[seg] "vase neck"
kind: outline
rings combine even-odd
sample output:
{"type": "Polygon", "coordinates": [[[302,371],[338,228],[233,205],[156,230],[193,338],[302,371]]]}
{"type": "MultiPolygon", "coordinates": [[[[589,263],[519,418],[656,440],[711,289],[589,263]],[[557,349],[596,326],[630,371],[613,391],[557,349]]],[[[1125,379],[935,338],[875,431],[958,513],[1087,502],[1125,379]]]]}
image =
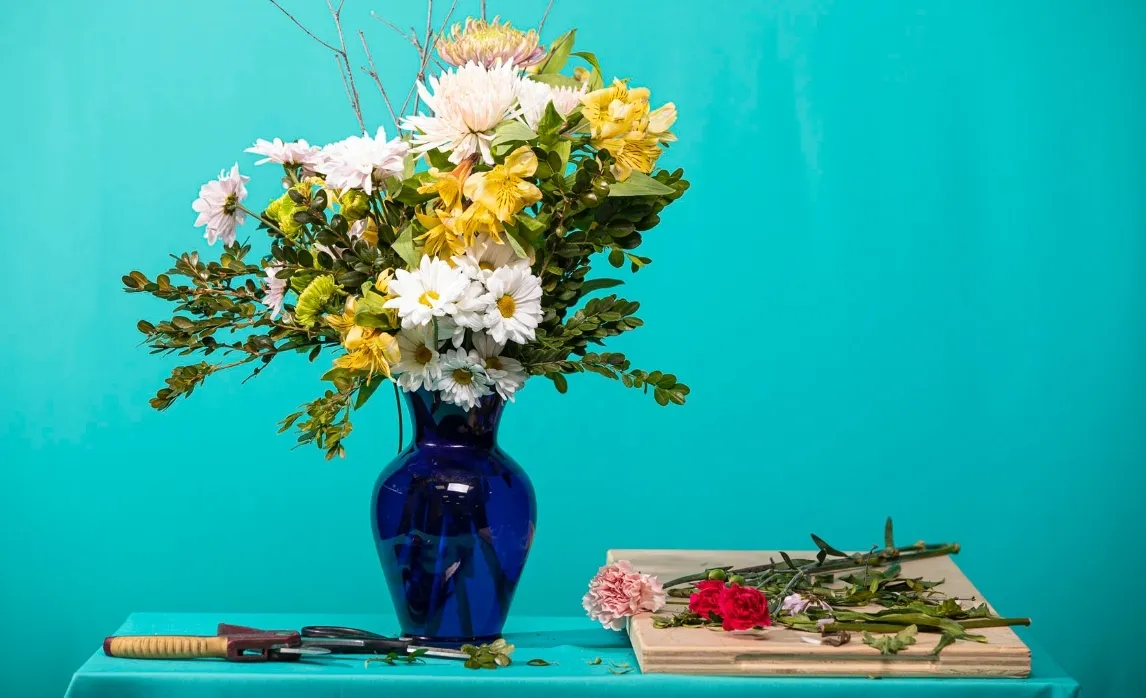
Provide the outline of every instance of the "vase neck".
{"type": "Polygon", "coordinates": [[[496,437],[504,402],[497,394],[483,397],[477,406],[468,410],[443,401],[438,393],[424,390],[414,392],[404,393],[410,411],[414,420],[414,441],[416,445],[450,446],[490,449],[496,444],[496,437]]]}

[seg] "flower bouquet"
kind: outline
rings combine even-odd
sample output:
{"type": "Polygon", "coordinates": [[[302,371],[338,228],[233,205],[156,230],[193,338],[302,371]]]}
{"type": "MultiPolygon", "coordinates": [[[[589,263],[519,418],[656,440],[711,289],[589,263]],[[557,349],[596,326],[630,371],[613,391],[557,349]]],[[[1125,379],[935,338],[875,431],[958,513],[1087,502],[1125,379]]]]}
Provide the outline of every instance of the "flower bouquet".
{"type": "Polygon", "coordinates": [[[436,29],[431,1],[424,32],[399,33],[418,49],[420,69],[404,102],[396,108],[383,87],[364,33],[358,32],[365,63],[356,80],[339,5],[330,7],[335,38],[323,39],[271,0],[282,13],[335,56],[358,127],[357,134],[319,148],[303,140],[258,140],[248,151],[281,168],[283,192],[264,206],[252,208],[238,163],[203,186],[192,206],[209,244],[224,243],[217,260],[190,251],[176,256],[173,268],[153,278],[135,270],[122,279],[128,291],[150,294],[176,304],[172,317],[138,325],[153,353],[203,356],[202,360],[176,368],[150,404],[163,411],[219,371],[246,366],[254,376],[282,354],[304,354],[312,361],[332,352],[324,393],[281,421],[282,430],[297,427],[299,443],[314,443],[330,458],[344,455],[351,418],[385,382],[406,394],[415,422],[415,442],[382,475],[375,493],[373,519],[378,547],[407,635],[472,639],[497,635],[533,534],[533,491],[521,469],[492,443],[503,401],[513,401],[530,377],[544,376],[565,393],[567,374],[590,372],[651,393],[659,405],[683,404],[690,390],[670,373],[634,369],[624,354],[592,350],[607,339],[641,326],[637,302],[598,293],[624,284],[622,279],[591,274],[598,259],[637,273],[652,260],[635,252],[664,209],[689,187],[681,172],[657,168],[677,114],[672,102],[652,109],[649,90],[619,79],[608,82],[594,53],[574,52],[574,30],[543,47],[537,30],[521,31],[504,22],[470,18],[445,31],[453,6],[436,29]],[[378,86],[398,135],[388,139],[385,126],[367,126],[357,85],[368,80],[378,86]],[[268,237],[257,253],[238,231],[250,218],[268,237]]]}

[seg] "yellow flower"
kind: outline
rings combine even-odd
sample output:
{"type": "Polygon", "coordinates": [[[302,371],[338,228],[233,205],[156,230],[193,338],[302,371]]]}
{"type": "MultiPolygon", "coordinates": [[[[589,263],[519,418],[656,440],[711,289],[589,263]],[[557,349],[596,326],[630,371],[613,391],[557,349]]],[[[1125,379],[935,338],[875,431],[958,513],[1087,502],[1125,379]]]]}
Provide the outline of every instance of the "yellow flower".
{"type": "Polygon", "coordinates": [[[613,85],[587,94],[582,97],[584,117],[590,122],[591,145],[608,152],[614,157],[612,172],[619,181],[627,179],[633,170],[650,173],[661,153],[660,144],[675,141],[677,137],[668,130],[677,118],[676,106],[670,102],[653,111],[649,111],[649,92],[647,88],[630,89],[619,79],[613,85]]]}
{"type": "Polygon", "coordinates": [[[616,137],[639,128],[640,121],[649,115],[649,90],[645,88],[629,89],[623,81],[616,79],[612,85],[586,94],[581,97],[583,107],[582,114],[590,124],[590,134],[595,139],[616,137]]]}
{"type": "Polygon", "coordinates": [[[332,328],[336,330],[344,338],[354,325],[357,298],[353,296],[349,296],[345,303],[343,314],[339,315],[330,314],[323,316],[324,322],[332,328]]]}
{"type": "Polygon", "coordinates": [[[526,180],[537,171],[537,159],[530,146],[522,145],[505,158],[504,164],[494,166],[490,171],[472,174],[465,180],[464,195],[475,203],[494,213],[500,222],[510,222],[519,211],[541,199],[541,191],[532,183],[526,180]]]}
{"type": "Polygon", "coordinates": [[[494,212],[479,202],[473,202],[458,218],[456,224],[458,230],[462,232],[467,245],[472,245],[478,235],[484,234],[490,236],[497,244],[503,244],[501,234],[504,229],[494,212]]]}
{"type": "Polygon", "coordinates": [[[615,158],[610,171],[618,181],[624,181],[630,176],[632,171],[636,170],[646,174],[652,172],[656,162],[662,152],[657,138],[653,136],[648,136],[638,131],[633,131],[623,137],[607,139],[596,143],[597,147],[607,151],[615,158]]]}
{"type": "Polygon", "coordinates": [[[348,353],[334,361],[334,366],[354,371],[367,371],[370,377],[379,372],[389,378],[391,374],[390,367],[400,361],[400,351],[395,337],[377,328],[363,327],[356,325],[350,328],[343,340],[343,344],[348,353]]]}
{"type": "Polygon", "coordinates": [[[475,160],[471,157],[464,160],[452,171],[442,172],[436,168],[431,168],[428,173],[434,178],[431,182],[419,186],[417,190],[421,194],[433,193],[438,195],[441,206],[451,210],[461,206],[462,190],[462,184],[470,174],[475,160]]]}
{"type": "Polygon", "coordinates": [[[432,256],[447,258],[451,256],[463,254],[466,247],[464,236],[457,228],[457,217],[445,209],[437,208],[424,213],[416,211],[415,215],[418,220],[428,231],[414,238],[418,241],[423,241],[425,253],[432,256]]]}

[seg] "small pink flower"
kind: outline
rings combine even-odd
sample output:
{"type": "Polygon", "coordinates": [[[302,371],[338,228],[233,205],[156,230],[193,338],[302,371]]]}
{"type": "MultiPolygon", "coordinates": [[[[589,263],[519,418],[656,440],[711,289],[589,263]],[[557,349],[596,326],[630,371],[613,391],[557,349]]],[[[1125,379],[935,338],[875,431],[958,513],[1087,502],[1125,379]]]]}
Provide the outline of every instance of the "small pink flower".
{"type": "Polygon", "coordinates": [[[643,612],[656,612],[665,605],[665,592],[661,583],[655,576],[639,573],[626,561],[621,561],[603,566],[589,583],[589,590],[583,598],[583,606],[592,620],[597,620],[606,628],[621,631],[624,627],[624,618],[643,612]]]}

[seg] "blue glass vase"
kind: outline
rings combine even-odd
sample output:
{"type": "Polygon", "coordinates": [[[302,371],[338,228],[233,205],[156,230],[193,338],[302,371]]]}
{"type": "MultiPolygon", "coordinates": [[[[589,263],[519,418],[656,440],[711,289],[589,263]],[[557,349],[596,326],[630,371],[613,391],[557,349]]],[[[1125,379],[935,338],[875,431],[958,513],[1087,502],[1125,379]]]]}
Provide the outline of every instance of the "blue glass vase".
{"type": "Polygon", "coordinates": [[[532,483],[518,464],[496,445],[496,437],[504,402],[498,395],[487,396],[470,411],[442,401],[435,392],[421,391],[405,394],[414,422],[414,441],[381,472],[374,489],[371,515],[376,546],[403,635],[437,643],[483,643],[499,638],[530,548],[536,523],[536,504],[532,483]]]}

